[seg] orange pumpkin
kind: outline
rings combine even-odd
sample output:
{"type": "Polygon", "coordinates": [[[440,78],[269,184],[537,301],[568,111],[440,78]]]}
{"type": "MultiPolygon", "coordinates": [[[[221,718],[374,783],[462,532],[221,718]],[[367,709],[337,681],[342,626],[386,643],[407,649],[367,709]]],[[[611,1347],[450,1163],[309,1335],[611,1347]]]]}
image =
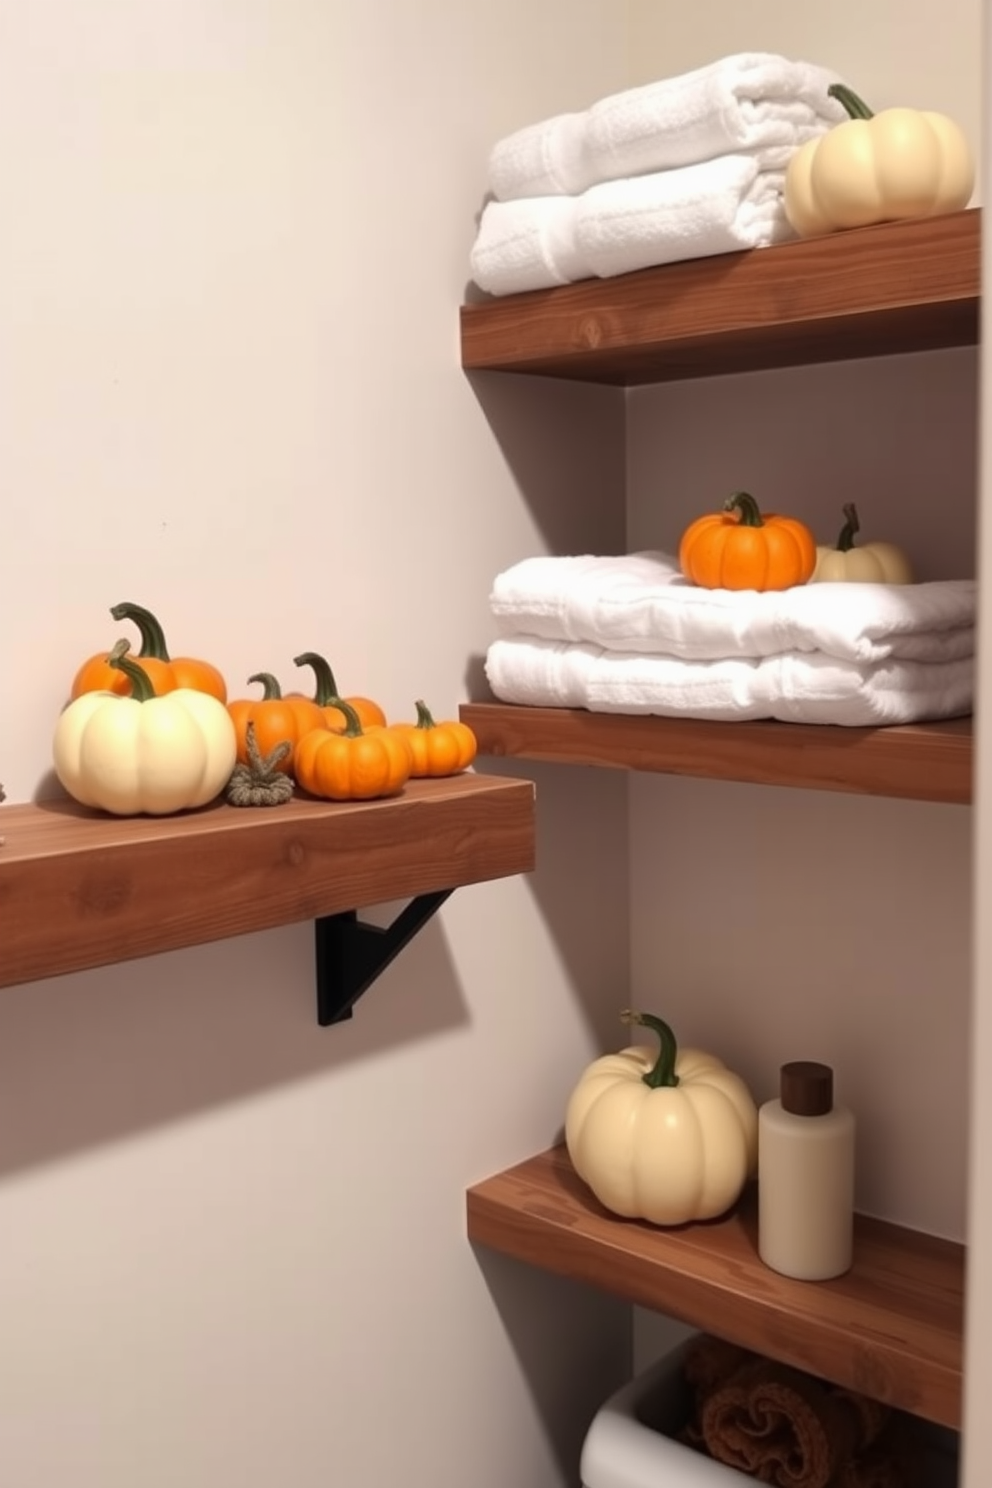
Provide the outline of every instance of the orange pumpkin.
{"type": "Polygon", "coordinates": [[[393,729],[403,734],[410,747],[413,761],[411,775],[415,777],[440,777],[453,775],[467,768],[477,754],[477,740],[472,730],[458,720],[435,722],[423,700],[416,700],[417,723],[394,723],[393,729]]]}
{"type": "MultiPolygon", "coordinates": [[[[340,706],[341,701],[330,665],[323,656],[313,652],[306,652],[293,659],[296,666],[309,665],[315,672],[316,687],[313,701],[324,711],[326,727],[343,730],[347,724],[347,718],[340,706]]],[[[349,696],[344,699],[356,713],[363,727],[373,725],[386,726],[386,714],[374,700],[360,696],[349,696]]]]}
{"type": "MultiPolygon", "coordinates": [[[[141,643],[136,658],[149,678],[157,696],[181,688],[188,688],[206,693],[226,704],[228,688],[220,671],[208,661],[187,657],[170,658],[161,624],[149,610],[128,601],[111,606],[110,612],[115,620],[130,620],[138,627],[141,643]]],[[[130,694],[131,684],[125,672],[110,665],[107,652],[91,656],[77,671],[71,687],[71,699],[92,691],[107,690],[122,695],[130,694]]]]}
{"type": "Polygon", "coordinates": [[[761,513],[754,498],[746,492],[737,492],[726,501],[722,512],[701,516],[684,531],[679,548],[679,564],[684,575],[700,588],[762,591],[781,590],[807,583],[814,571],[817,558],[816,540],[810,529],[798,519],[761,513]]]}
{"type": "Polygon", "coordinates": [[[299,696],[282,696],[278,682],[272,674],[263,672],[248,677],[248,683],[260,682],[264,690],[261,698],[237,699],[228,704],[228,710],[235,725],[238,763],[249,764],[249,752],[247,734],[248,724],[252,722],[256,748],[263,757],[268,756],[282,743],[288,743],[291,749],[277,762],[277,769],[293,775],[296,746],[305,735],[314,730],[327,730],[323,714],[313,701],[299,696]]]}
{"type": "Polygon", "coordinates": [[[339,801],[372,799],[400,793],[410,777],[412,758],[409,746],[399,730],[392,727],[373,726],[365,733],[355,710],[342,699],[340,706],[346,717],[346,728],[339,732],[322,727],[304,736],[296,747],[294,772],[297,785],[313,796],[339,801]]]}

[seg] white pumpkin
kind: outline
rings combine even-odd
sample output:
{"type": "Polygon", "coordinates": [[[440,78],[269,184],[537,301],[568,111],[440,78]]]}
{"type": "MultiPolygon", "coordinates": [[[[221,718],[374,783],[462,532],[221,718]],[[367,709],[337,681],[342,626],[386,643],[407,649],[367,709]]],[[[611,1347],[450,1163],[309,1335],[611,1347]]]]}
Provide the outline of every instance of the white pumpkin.
{"type": "Polygon", "coordinates": [[[744,1082],[716,1057],[695,1049],[679,1050],[670,1026],[652,1015],[626,1011],[622,1021],[647,1026],[661,1038],[661,1051],[637,1046],[595,1060],[581,1076],[568,1102],[565,1124],[566,1144],[573,1166],[605,1208],[618,1215],[668,1226],[714,1218],[730,1209],[757,1168],[757,1108],[744,1082]]]}
{"type": "Polygon", "coordinates": [[[120,816],[169,814],[206,805],[220,794],[233,772],[237,753],[236,730],[226,707],[208,694],[184,687],[156,697],[146,671],[124,655],[128,642],[119,642],[108,659],[127,673],[133,690],[130,697],[103,690],[82,694],[64,709],[56,726],[53,742],[54,768],[63,786],[76,801],[120,816]]]}
{"type": "Polygon", "coordinates": [[[914,583],[914,575],[909,559],[903,550],[894,544],[883,541],[854,546],[855,534],[860,530],[856,508],[852,502],[842,507],[846,520],[834,547],[818,546],[816,565],[810,582],[870,582],[899,585],[914,583]]]}

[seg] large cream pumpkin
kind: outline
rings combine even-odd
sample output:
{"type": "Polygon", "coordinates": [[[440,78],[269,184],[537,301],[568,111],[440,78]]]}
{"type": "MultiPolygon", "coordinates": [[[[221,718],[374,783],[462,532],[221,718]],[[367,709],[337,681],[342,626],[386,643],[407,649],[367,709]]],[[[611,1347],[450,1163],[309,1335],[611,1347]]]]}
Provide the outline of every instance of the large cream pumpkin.
{"type": "Polygon", "coordinates": [[[596,1059],[582,1074],[567,1105],[565,1128],[566,1146],[575,1169],[605,1208],[619,1215],[667,1226],[713,1218],[730,1209],[757,1168],[757,1108],[743,1080],[713,1055],[694,1049],[679,1050],[671,1027],[654,1015],[631,1012],[622,1014],[624,1023],[644,1025],[660,1037],[660,1051],[638,1045],[596,1059]]]}

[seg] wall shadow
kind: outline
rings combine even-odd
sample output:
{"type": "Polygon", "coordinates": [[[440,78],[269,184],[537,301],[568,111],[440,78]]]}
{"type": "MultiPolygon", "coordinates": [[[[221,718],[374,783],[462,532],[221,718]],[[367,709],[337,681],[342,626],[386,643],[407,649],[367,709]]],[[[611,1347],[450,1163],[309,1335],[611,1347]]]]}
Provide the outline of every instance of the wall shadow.
{"type": "Polygon", "coordinates": [[[479,1246],[472,1247],[482,1277],[524,1377],[542,1423],[562,1483],[578,1483],[582,1444],[593,1418],[606,1399],[630,1377],[633,1320],[630,1305],[570,1280],[532,1267],[479,1246]]]}
{"type": "MultiPolygon", "coordinates": [[[[304,923],[5,989],[0,994],[0,1175],[40,1164],[299,1079],[319,1075],[395,1046],[414,1043],[464,1023],[469,1015],[439,915],[431,921],[359,1000],[350,1019],[323,1029],[317,1022],[313,926],[304,923]]],[[[393,918],[396,905],[363,912],[360,917],[379,924],[393,918]]]]}
{"type": "Polygon", "coordinates": [[[486,757],[475,762],[479,774],[532,780],[536,790],[536,869],[525,880],[553,939],[575,1002],[599,1049],[625,1046],[630,1041],[619,1021],[619,1012],[629,1005],[631,976],[628,881],[628,780],[626,771],[546,764],[527,759],[486,757]]]}
{"type": "Polygon", "coordinates": [[[466,376],[502,455],[550,553],[622,552],[625,529],[625,397],[623,389],[543,377],[473,371],[466,376]]]}

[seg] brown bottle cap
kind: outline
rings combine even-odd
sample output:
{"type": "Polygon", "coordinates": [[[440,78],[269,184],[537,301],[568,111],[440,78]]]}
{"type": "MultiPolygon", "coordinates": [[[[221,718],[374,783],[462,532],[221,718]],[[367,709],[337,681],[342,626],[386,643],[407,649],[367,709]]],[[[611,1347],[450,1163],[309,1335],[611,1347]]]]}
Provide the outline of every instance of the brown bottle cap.
{"type": "Polygon", "coordinates": [[[783,1109],[789,1113],[810,1117],[828,1114],[833,1108],[833,1072],[831,1066],[811,1061],[793,1061],[782,1066],[780,1072],[780,1098],[783,1109]]]}

